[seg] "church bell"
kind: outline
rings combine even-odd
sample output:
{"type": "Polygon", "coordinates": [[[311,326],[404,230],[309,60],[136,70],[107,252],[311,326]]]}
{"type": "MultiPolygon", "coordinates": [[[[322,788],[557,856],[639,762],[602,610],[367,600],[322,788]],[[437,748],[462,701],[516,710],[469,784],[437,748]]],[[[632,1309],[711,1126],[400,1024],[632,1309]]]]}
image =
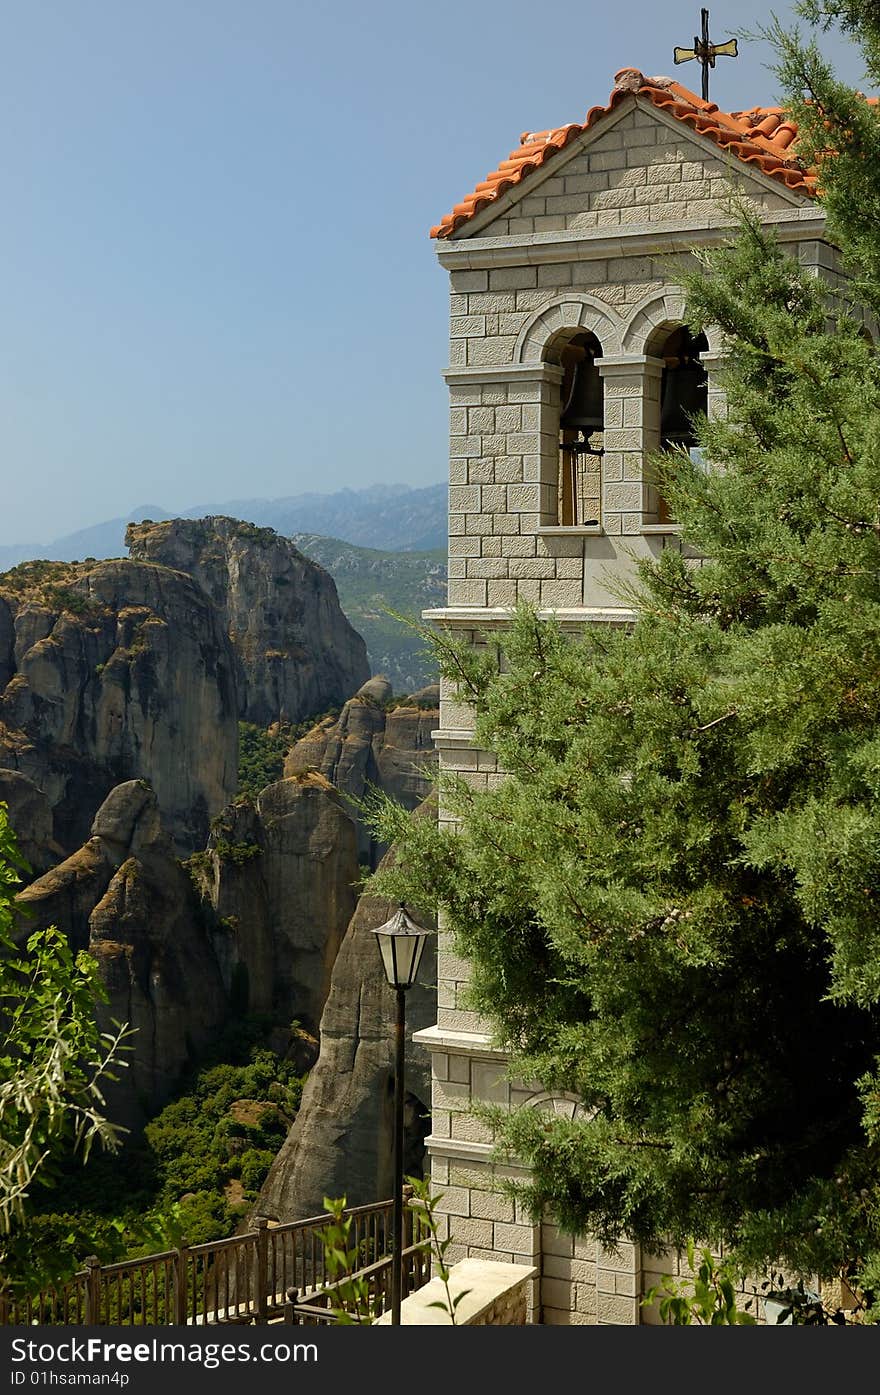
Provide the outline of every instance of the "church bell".
{"type": "Polygon", "coordinates": [[[585,437],[603,429],[603,387],[601,378],[596,367],[593,355],[588,349],[583,358],[573,365],[571,385],[560,416],[560,427],[564,430],[581,431],[585,437]]]}
{"type": "Polygon", "coordinates": [[[697,357],[684,348],[676,366],[668,365],[664,371],[661,410],[661,438],[665,441],[692,444],[695,440],[692,418],[707,411],[707,373],[697,357]]]}

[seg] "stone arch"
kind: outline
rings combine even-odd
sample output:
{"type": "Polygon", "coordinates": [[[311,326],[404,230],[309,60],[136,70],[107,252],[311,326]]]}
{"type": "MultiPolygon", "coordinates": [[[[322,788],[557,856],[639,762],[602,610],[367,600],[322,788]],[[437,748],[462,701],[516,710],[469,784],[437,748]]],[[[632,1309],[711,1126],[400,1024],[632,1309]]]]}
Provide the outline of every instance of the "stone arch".
{"type": "MultiPolygon", "coordinates": [[[[624,353],[647,354],[651,353],[651,345],[657,334],[667,324],[671,329],[683,322],[685,306],[683,291],[677,287],[668,287],[661,293],[652,292],[632,308],[622,333],[622,345],[624,353]]],[[[721,330],[713,324],[705,330],[710,355],[715,356],[721,353],[721,330]]]]}
{"type": "Polygon", "coordinates": [[[650,294],[632,308],[623,333],[623,352],[635,354],[648,354],[650,341],[664,323],[672,326],[682,323],[684,316],[684,296],[679,287],[668,287],[663,292],[650,294]]]}
{"type": "Polygon", "coordinates": [[[622,323],[614,311],[597,299],[585,293],[569,292],[551,299],[525,323],[518,336],[514,352],[514,361],[521,363],[537,363],[543,361],[547,347],[562,329],[576,332],[591,331],[599,340],[606,355],[620,352],[622,323]]]}
{"type": "Polygon", "coordinates": [[[536,1093],[523,1102],[522,1108],[537,1109],[552,1113],[558,1117],[570,1120],[587,1117],[587,1112],[579,1098],[571,1093],[554,1093],[545,1091],[536,1093]]]}

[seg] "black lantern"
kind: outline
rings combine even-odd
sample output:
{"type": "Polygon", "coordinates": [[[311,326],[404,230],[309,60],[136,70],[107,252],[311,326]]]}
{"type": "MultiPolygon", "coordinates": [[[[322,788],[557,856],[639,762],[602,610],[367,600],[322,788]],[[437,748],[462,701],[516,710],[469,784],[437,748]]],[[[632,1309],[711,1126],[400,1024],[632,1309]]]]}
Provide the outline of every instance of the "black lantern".
{"type": "Polygon", "coordinates": [[[417,925],[402,904],[396,913],[386,922],[372,932],[376,936],[388,985],[394,989],[404,991],[411,987],[415,981],[425,944],[431,932],[417,925]]]}
{"type": "Polygon", "coordinates": [[[372,932],[376,936],[387,981],[396,994],[394,1117],[391,1315],[391,1325],[401,1325],[403,1251],[403,1125],[405,1046],[405,993],[414,984],[426,942],[432,932],[418,925],[402,904],[391,918],[372,932]]]}

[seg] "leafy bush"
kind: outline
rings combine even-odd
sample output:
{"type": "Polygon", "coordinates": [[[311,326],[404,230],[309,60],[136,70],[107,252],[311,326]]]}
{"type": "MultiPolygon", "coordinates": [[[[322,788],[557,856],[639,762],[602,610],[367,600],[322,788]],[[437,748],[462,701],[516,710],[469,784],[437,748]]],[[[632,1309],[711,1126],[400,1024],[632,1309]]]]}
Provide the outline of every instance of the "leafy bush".
{"type": "Polygon", "coordinates": [[[238,776],[239,794],[255,798],[264,787],[282,778],[284,758],[291,742],[288,728],[279,726],[267,730],[248,722],[239,722],[239,757],[238,776]]]}
{"type": "Polygon", "coordinates": [[[181,1201],[176,1220],[189,1244],[198,1244],[223,1237],[232,1233],[237,1217],[235,1210],[223,1195],[214,1190],[204,1190],[185,1196],[181,1201]]]}
{"type": "Polygon", "coordinates": [[[274,1159],[275,1153],[266,1149],[250,1149],[242,1155],[240,1162],[241,1166],[240,1178],[242,1185],[248,1191],[258,1191],[266,1177],[274,1159]]]}

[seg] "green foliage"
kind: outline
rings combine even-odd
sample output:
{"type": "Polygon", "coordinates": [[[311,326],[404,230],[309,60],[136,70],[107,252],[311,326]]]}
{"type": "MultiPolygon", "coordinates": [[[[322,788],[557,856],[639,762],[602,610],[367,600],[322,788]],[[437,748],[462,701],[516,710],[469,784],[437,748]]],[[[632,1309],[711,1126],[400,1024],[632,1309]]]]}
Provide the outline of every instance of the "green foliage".
{"type": "Polygon", "coordinates": [[[238,781],[239,795],[255,799],[262,789],[282,778],[284,758],[292,743],[289,726],[275,726],[267,730],[249,722],[239,722],[239,752],[238,781]]]}
{"type": "Polygon", "coordinates": [[[715,1259],[706,1247],[701,1250],[698,1264],[693,1241],[688,1241],[687,1258],[694,1279],[677,1281],[670,1276],[664,1276],[660,1284],[649,1289],[642,1300],[642,1306],[649,1306],[658,1301],[661,1321],[669,1325],[755,1325],[757,1319],[749,1309],[755,1302],[754,1297],[746,1298],[741,1309],[737,1303],[737,1288],[742,1282],[742,1275],[730,1261],[715,1259]]]}
{"type": "Polygon", "coordinates": [[[255,1193],[259,1191],[268,1173],[274,1159],[276,1150],[250,1148],[240,1156],[240,1175],[243,1187],[248,1191],[255,1193]]]}
{"type": "Polygon", "coordinates": [[[75,588],[76,584],[89,570],[89,566],[78,562],[62,562],[43,560],[36,560],[22,563],[0,575],[0,591],[5,591],[15,598],[44,606],[57,612],[66,611],[82,617],[98,618],[106,612],[106,607],[83,591],[75,588]]]}
{"type": "Polygon", "coordinates": [[[212,850],[221,861],[240,867],[262,854],[262,849],[259,845],[240,841],[233,841],[223,838],[217,838],[212,844],[212,850]]]}
{"type": "Polygon", "coordinates": [[[116,1158],[96,1156],[87,1167],[68,1166],[60,1173],[58,1193],[64,1195],[65,1214],[53,1213],[49,1197],[21,1230],[22,1245],[34,1244],[44,1235],[56,1242],[53,1265],[33,1274],[41,1281],[69,1276],[91,1252],[107,1263],[126,1255],[151,1252],[186,1240],[194,1244],[231,1235],[259,1189],[299,1107],[304,1080],[293,1067],[264,1045],[269,1023],[253,1016],[228,1029],[216,1046],[213,1061],[207,1062],[183,1083],[183,1092],[146,1126],[143,1138],[128,1144],[116,1158]]]}
{"type": "Polygon", "coordinates": [[[370,1295],[368,1280],[357,1272],[365,1263],[359,1245],[351,1243],[352,1217],[343,1215],[347,1204],[345,1197],[334,1199],[324,1197],[323,1204],[332,1219],[316,1233],[322,1247],[327,1284],[332,1288],[330,1308],[338,1325],[370,1325],[382,1310],[370,1295]]]}
{"type": "Polygon", "coordinates": [[[243,1189],[253,1192],[259,1188],[274,1157],[283,1142],[299,1104],[302,1082],[289,1064],[281,1062],[274,1053],[264,1048],[254,1050],[250,1064],[242,1066],[224,1064],[201,1070],[187,1093],[166,1107],[145,1129],[145,1142],[156,1162],[159,1200],[167,1204],[190,1192],[210,1193],[219,1206],[229,1180],[240,1179],[243,1189]],[[270,1100],[270,1091],[276,1094],[281,1086],[281,1100],[270,1100]]]}
{"type": "Polygon", "coordinates": [[[46,601],[51,590],[60,585],[74,580],[78,574],[76,564],[39,559],[21,563],[0,575],[0,588],[15,595],[46,601]]]}
{"type": "MultiPolygon", "coordinates": [[[[727,419],[699,422],[701,443],[718,468],[704,473],[681,452],[665,459],[664,491],[699,566],[671,547],[642,569],[630,599],[638,616],[631,633],[593,627],[576,643],[523,606],[501,644],[467,651],[440,634],[437,661],[476,710],[476,744],[495,753],[510,778],[487,793],[444,779],[441,802],[462,821],[451,833],[376,801],[378,837],[400,843],[399,864],[373,880],[371,890],[439,909],[473,968],[472,1005],[491,1020],[518,1073],[582,1101],[573,1119],[529,1110],[494,1118],[500,1152],[529,1161],[533,1180],[522,1192],[536,1216],[548,1205],[567,1229],[595,1231],[604,1242],[716,1235],[743,1265],[785,1263],[797,1274],[848,1275],[873,1311],[880,1285],[880,456],[880,363],[844,282],[831,292],[807,274],[744,212],[740,235],[685,279],[691,324],[719,326],[726,340],[727,419]]],[[[880,306],[879,110],[853,98],[838,110],[822,69],[792,38],[782,56],[785,76],[796,53],[812,64],[807,124],[831,113],[836,157],[821,171],[837,238],[865,301],[880,306]]],[[[856,0],[829,9],[851,19],[880,84],[880,19],[856,0]]]]}
{"type": "Polygon", "coordinates": [[[244,1208],[237,1208],[231,1205],[223,1194],[215,1187],[209,1187],[203,1190],[185,1194],[176,1210],[175,1240],[184,1239],[191,1244],[206,1243],[232,1234],[244,1208]]]}
{"type": "Polygon", "coordinates": [[[842,248],[853,282],[853,297],[877,312],[880,307],[880,240],[877,233],[877,211],[880,204],[880,121],[875,107],[867,105],[862,95],[838,80],[818,41],[819,31],[836,23],[853,37],[863,56],[867,81],[875,91],[880,85],[880,14],[873,0],[802,0],[795,8],[814,30],[806,41],[798,32],[786,32],[777,21],[767,31],[778,52],[778,74],[787,95],[787,105],[799,125],[799,151],[821,163],[822,202],[827,214],[832,240],[842,248]]]}
{"type": "Polygon", "coordinates": [[[412,1188],[419,1218],[419,1230],[426,1232],[429,1238],[432,1261],[432,1276],[440,1279],[444,1288],[444,1300],[433,1300],[428,1306],[446,1312],[452,1325],[456,1325],[456,1312],[459,1304],[472,1290],[461,1290],[453,1296],[450,1287],[450,1270],[446,1263],[446,1253],[455,1240],[452,1234],[441,1240],[440,1225],[436,1210],[437,1204],[442,1199],[442,1193],[432,1196],[429,1180],[411,1176],[406,1179],[412,1188]]]}
{"type": "Polygon", "coordinates": [[[308,717],[297,723],[276,723],[266,729],[247,722],[239,722],[239,761],[238,772],[239,800],[254,800],[266,786],[282,779],[284,759],[294,743],[325,719],[338,717],[340,708],[332,707],[325,711],[308,717]]]}
{"type": "Polygon", "coordinates": [[[75,1156],[85,1160],[96,1142],[109,1151],[117,1148],[120,1131],[105,1118],[103,1088],[115,1077],[127,1033],[123,1026],[104,1033],[95,1022],[95,1005],[105,999],[96,962],[83,952],[75,954],[55,927],[29,935],[23,948],[16,930],[14,899],[23,866],[4,804],[0,803],[0,1018],[5,1026],[0,1056],[0,1285],[27,1284],[48,1259],[36,1240],[25,1240],[26,1219],[36,1192],[50,1187],[57,1181],[62,1160],[75,1156]]]}

